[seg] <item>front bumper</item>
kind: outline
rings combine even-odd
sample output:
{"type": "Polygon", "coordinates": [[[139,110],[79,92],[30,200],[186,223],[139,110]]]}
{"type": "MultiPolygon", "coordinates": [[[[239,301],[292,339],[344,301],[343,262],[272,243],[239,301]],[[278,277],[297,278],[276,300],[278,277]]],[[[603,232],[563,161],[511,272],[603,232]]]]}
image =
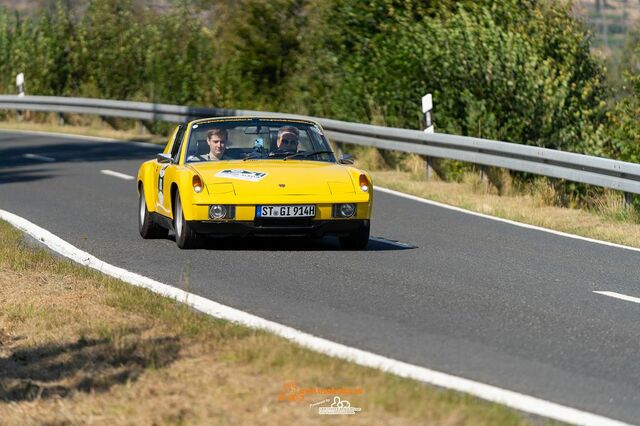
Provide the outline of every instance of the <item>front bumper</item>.
{"type": "Polygon", "coordinates": [[[368,224],[368,219],[345,219],[327,220],[301,219],[297,218],[291,219],[256,219],[252,221],[188,221],[189,224],[195,232],[203,234],[223,236],[277,235],[284,236],[298,236],[321,237],[326,235],[345,236],[363,226],[368,224]]]}

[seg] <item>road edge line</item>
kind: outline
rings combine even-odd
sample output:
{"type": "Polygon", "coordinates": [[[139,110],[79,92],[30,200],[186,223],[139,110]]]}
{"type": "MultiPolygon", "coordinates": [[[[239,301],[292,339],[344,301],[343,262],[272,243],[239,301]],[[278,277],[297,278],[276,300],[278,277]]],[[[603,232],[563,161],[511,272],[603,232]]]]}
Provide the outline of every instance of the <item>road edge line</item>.
{"type": "Polygon", "coordinates": [[[257,329],[268,331],[311,350],[352,362],[362,366],[374,368],[403,377],[462,392],[525,412],[565,422],[586,425],[600,425],[623,426],[629,425],[623,422],[494,386],[455,376],[396,360],[327,340],[219,303],[185,291],[107,263],[63,240],[59,237],[23,218],[0,208],[0,218],[29,235],[52,250],[76,262],[136,286],[142,287],[161,295],[172,298],[208,315],[257,329]]]}
{"type": "Polygon", "coordinates": [[[640,298],[631,296],[624,294],[611,291],[599,291],[595,290],[591,292],[593,293],[601,295],[602,295],[619,300],[621,300],[638,304],[640,304],[640,298]]]}

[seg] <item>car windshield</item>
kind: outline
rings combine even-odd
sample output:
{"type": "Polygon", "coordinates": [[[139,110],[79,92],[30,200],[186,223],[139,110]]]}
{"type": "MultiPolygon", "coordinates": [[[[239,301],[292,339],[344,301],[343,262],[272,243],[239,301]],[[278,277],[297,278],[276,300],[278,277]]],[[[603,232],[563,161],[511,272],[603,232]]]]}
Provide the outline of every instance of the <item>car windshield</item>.
{"type": "Polygon", "coordinates": [[[243,120],[233,119],[199,123],[192,125],[187,149],[186,162],[190,163],[195,162],[229,160],[244,160],[248,161],[258,159],[301,160],[335,162],[335,157],[329,144],[320,127],[313,123],[300,121],[257,119],[243,120]]]}

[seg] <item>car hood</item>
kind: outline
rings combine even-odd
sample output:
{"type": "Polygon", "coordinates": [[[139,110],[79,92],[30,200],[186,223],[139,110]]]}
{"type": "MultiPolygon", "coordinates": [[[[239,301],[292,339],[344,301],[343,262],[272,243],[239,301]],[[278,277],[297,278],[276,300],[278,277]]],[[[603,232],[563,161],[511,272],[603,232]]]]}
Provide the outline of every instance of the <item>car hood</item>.
{"type": "Polygon", "coordinates": [[[312,195],[353,194],[355,190],[350,176],[347,167],[339,164],[313,161],[290,160],[251,160],[247,161],[231,161],[190,164],[202,177],[210,194],[260,195],[312,195]]]}

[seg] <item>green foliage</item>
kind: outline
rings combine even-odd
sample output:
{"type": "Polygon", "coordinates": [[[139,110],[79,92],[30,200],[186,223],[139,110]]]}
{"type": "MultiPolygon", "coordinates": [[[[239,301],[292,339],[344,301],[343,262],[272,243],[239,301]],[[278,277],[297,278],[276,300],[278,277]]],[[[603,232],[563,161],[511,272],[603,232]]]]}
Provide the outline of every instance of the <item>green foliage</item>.
{"type": "Polygon", "coordinates": [[[75,65],[82,76],[83,89],[99,94],[107,98],[126,99],[134,97],[143,85],[145,76],[138,71],[144,69],[146,36],[150,31],[144,31],[144,26],[139,13],[135,8],[132,0],[108,0],[104,1],[92,1],[81,21],[75,48],[75,65]]]}
{"type": "Polygon", "coordinates": [[[217,104],[219,96],[216,83],[218,71],[215,63],[217,48],[213,33],[206,29],[199,20],[193,18],[187,7],[183,6],[179,9],[158,17],[154,21],[156,25],[147,26],[148,38],[146,44],[144,66],[145,82],[143,96],[153,101],[178,104],[180,105],[217,104]]]}
{"type": "Polygon", "coordinates": [[[299,55],[299,37],[306,24],[306,17],[303,12],[306,2],[301,0],[242,0],[227,9],[223,24],[218,26],[219,38],[223,40],[222,47],[227,69],[233,72],[234,82],[244,93],[235,93],[235,102],[247,103],[266,108],[278,106],[283,100],[284,109],[293,112],[287,102],[293,97],[282,92],[284,84],[292,75],[295,70],[296,59],[299,55]]]}
{"type": "Polygon", "coordinates": [[[421,128],[420,96],[433,92],[437,131],[483,137],[601,155],[610,153],[612,144],[606,144],[604,72],[598,60],[589,51],[589,36],[563,3],[543,0],[472,0],[464,1],[442,0],[240,0],[181,0],[166,11],[153,10],[133,0],[93,0],[77,15],[61,3],[34,16],[19,16],[0,9],[0,87],[11,94],[16,73],[25,71],[28,94],[82,96],[305,113],[355,121],[411,128],[421,128]]]}
{"type": "Polygon", "coordinates": [[[640,163],[640,124],[638,120],[640,113],[640,26],[633,31],[624,50],[624,59],[619,67],[623,77],[621,90],[610,112],[609,128],[607,133],[610,137],[610,150],[613,157],[632,162],[640,163]]]}
{"type": "Polygon", "coordinates": [[[70,48],[69,44],[72,39],[72,27],[68,16],[62,8],[58,8],[52,13],[42,13],[34,18],[24,18],[16,14],[11,14],[5,9],[0,9],[0,74],[2,78],[0,85],[7,93],[13,93],[15,89],[15,75],[23,71],[27,82],[26,88],[29,92],[44,95],[63,94],[66,87],[70,64],[69,57],[70,48]]]}
{"type": "Polygon", "coordinates": [[[328,82],[311,73],[310,98],[323,93],[330,85],[332,103],[323,105],[317,112],[355,121],[375,122],[402,127],[421,128],[420,97],[430,91],[434,96],[436,126],[440,131],[499,139],[573,151],[601,153],[604,116],[604,74],[598,62],[589,52],[588,38],[580,24],[571,18],[566,7],[544,2],[513,1],[497,2],[458,2],[455,8],[446,2],[396,2],[389,0],[354,2],[335,1],[327,14],[326,33],[319,32],[320,43],[310,44],[314,51],[320,51],[319,44],[330,46],[322,59],[333,66],[321,73],[338,77],[328,82]]]}
{"type": "Polygon", "coordinates": [[[82,16],[75,16],[60,3],[53,13],[45,9],[37,17],[25,17],[10,14],[7,10],[0,10],[0,80],[7,93],[15,91],[13,80],[18,72],[25,72],[27,93],[42,95],[66,95],[143,100],[182,104],[217,103],[216,75],[216,46],[214,34],[206,28],[188,4],[184,3],[165,13],[156,12],[142,7],[132,0],[90,1],[82,16]]]}
{"type": "Polygon", "coordinates": [[[611,145],[610,150],[614,158],[637,163],[640,162],[640,125],[637,118],[640,117],[640,75],[636,75],[628,77],[628,82],[631,83],[632,92],[618,101],[610,114],[610,122],[609,133],[611,140],[611,145]]]}
{"type": "MultiPolygon", "coordinates": [[[[5,76],[12,75],[10,69],[13,47],[13,36],[12,31],[15,24],[12,18],[7,10],[3,8],[0,8],[0,76],[5,76]]],[[[0,80],[0,90],[4,93],[13,93],[14,89],[8,83],[8,79],[4,79],[0,80]]]]}

